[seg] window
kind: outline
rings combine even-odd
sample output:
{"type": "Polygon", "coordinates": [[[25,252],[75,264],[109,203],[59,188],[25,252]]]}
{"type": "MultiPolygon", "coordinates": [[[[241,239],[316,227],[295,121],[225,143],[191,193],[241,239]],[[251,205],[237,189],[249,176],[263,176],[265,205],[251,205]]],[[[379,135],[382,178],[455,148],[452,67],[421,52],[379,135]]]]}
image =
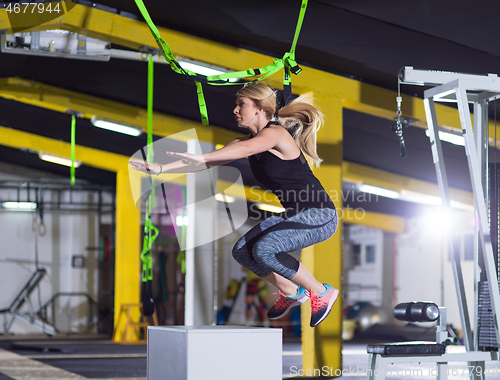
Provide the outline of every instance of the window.
{"type": "Polygon", "coordinates": [[[464,235],[464,260],[470,260],[470,261],[474,260],[474,235],[470,234],[468,235],[464,235]]]}
{"type": "Polygon", "coordinates": [[[376,259],[376,249],[375,245],[367,245],[365,248],[365,263],[367,264],[371,264],[375,263],[376,259]]]}
{"type": "Polygon", "coordinates": [[[351,267],[353,267],[361,265],[361,244],[353,244],[352,248],[351,263],[351,267]]]}

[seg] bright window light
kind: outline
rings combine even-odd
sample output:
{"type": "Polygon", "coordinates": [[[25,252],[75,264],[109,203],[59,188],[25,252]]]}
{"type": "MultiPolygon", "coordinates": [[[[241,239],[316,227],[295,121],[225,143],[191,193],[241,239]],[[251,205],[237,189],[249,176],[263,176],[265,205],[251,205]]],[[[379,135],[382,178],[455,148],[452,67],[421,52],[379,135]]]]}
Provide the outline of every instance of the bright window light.
{"type": "Polygon", "coordinates": [[[368,193],[385,197],[395,199],[399,198],[400,196],[399,192],[383,188],[370,185],[363,184],[359,186],[359,190],[362,192],[368,193]]]}
{"type": "Polygon", "coordinates": [[[235,200],[235,198],[231,196],[226,195],[226,194],[219,193],[215,195],[215,198],[217,201],[229,203],[233,203],[235,200]]]}
{"type": "MultiPolygon", "coordinates": [[[[440,140],[451,143],[455,145],[463,146],[465,145],[463,136],[441,131],[438,132],[439,138],[440,140]]],[[[426,134],[429,138],[430,134],[430,133],[428,129],[426,130],[426,134]]]]}
{"type": "Polygon", "coordinates": [[[452,217],[450,213],[443,209],[437,209],[432,212],[427,213],[424,217],[424,222],[428,230],[439,235],[447,233],[450,231],[452,223],[452,217]]]}
{"type": "Polygon", "coordinates": [[[32,202],[2,202],[2,207],[6,209],[20,211],[31,211],[36,209],[37,205],[36,203],[32,202]]]}
{"type": "MultiPolygon", "coordinates": [[[[39,158],[45,161],[71,167],[72,163],[71,158],[64,157],[46,153],[44,152],[39,152],[39,158]]],[[[76,160],[74,162],[74,167],[76,168],[80,166],[82,161],[76,160]]]]}
{"type": "Polygon", "coordinates": [[[280,213],[285,211],[286,210],[282,207],[268,204],[260,203],[256,205],[260,210],[267,211],[275,213],[280,213]]]}
{"type": "Polygon", "coordinates": [[[112,131],[129,135],[134,136],[138,136],[143,133],[141,128],[135,127],[122,124],[106,120],[100,119],[94,116],[91,120],[92,124],[96,127],[112,131]]]}

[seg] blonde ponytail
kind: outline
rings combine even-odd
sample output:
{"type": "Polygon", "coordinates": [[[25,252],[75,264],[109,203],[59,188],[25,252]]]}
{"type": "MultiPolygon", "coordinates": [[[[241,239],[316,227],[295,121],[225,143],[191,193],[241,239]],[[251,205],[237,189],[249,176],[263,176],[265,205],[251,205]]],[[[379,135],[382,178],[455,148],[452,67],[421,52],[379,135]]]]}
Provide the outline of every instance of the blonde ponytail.
{"type": "Polygon", "coordinates": [[[316,167],[320,166],[322,160],[317,153],[317,132],[323,124],[324,120],[324,115],[314,104],[313,96],[306,94],[298,97],[291,102],[286,106],[278,111],[279,121],[283,127],[291,131],[296,143],[311,160],[316,167]]]}
{"type": "MultiPolygon", "coordinates": [[[[278,122],[285,128],[291,132],[294,139],[299,147],[312,161],[314,165],[318,167],[322,161],[317,154],[317,132],[322,126],[324,119],[323,113],[315,106],[313,96],[306,94],[295,99],[283,108],[278,111],[278,122]]],[[[276,92],[266,85],[258,83],[247,84],[237,92],[237,96],[249,98],[253,101],[257,108],[265,110],[266,118],[271,121],[274,117],[276,108],[276,92]]]]}

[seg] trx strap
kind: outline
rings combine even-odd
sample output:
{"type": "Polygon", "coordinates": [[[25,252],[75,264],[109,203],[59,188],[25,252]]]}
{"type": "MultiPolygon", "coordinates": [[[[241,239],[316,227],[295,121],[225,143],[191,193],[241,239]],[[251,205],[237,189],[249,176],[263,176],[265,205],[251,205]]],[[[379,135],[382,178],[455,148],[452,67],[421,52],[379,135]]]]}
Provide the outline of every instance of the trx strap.
{"type": "Polygon", "coordinates": [[[285,54],[286,59],[285,61],[283,87],[283,106],[287,105],[292,99],[291,80],[290,71],[297,76],[302,70],[295,60],[295,50],[305,14],[307,6],[307,0],[303,0],[302,3],[292,45],[290,49],[290,52],[285,54]]]}
{"type": "Polygon", "coordinates": [[[153,56],[149,56],[148,61],[148,85],[147,108],[147,126],[148,130],[147,131],[148,157],[148,162],[152,162],[154,158],[154,152],[152,146],[153,141],[152,137],[153,113],[153,96],[154,74],[154,63],[152,57],[153,56]]]}
{"type": "MultiPolygon", "coordinates": [[[[142,263],[142,273],[141,277],[142,283],[142,293],[143,315],[148,316],[153,315],[154,311],[154,303],[152,295],[152,255],[151,248],[160,231],[151,223],[151,216],[152,210],[156,207],[155,198],[155,189],[154,178],[149,172],[149,177],[151,184],[151,192],[148,198],[146,205],[143,248],[140,256],[142,263]]],[[[148,113],[147,154],[141,149],[143,159],[149,163],[153,162],[154,157],[152,133],[153,97],[154,64],[151,56],[149,56],[148,65],[148,113]]]]}
{"type": "Polygon", "coordinates": [[[76,118],[82,117],[82,113],[69,109],[67,109],[65,113],[71,115],[71,127],[70,138],[71,154],[70,177],[70,184],[72,187],[75,183],[75,151],[76,129],[76,118]]]}
{"type": "Polygon", "coordinates": [[[208,125],[208,113],[202,89],[202,83],[207,83],[211,85],[239,85],[228,80],[233,79],[238,79],[257,76],[261,76],[253,81],[260,81],[274,74],[283,68],[284,70],[284,78],[283,87],[285,104],[291,100],[291,82],[290,73],[297,75],[302,71],[295,60],[295,50],[307,6],[308,0],[302,0],[301,8],[291,48],[281,59],[275,58],[272,64],[261,68],[255,69],[250,68],[244,71],[233,72],[212,76],[204,76],[183,68],[175,58],[169,46],[161,36],[157,28],[154,24],[142,0],[135,0],[135,1],[155,40],[169,65],[174,72],[181,74],[194,80],[197,88],[198,99],[202,123],[204,125],[208,125]]]}

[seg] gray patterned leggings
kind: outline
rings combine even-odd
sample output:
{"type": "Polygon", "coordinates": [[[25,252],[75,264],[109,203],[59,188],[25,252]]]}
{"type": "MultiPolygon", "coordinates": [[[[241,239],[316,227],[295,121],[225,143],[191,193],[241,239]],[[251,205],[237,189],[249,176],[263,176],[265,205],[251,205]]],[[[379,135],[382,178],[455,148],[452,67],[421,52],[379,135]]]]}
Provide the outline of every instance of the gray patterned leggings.
{"type": "Polygon", "coordinates": [[[264,277],[274,272],[288,279],[294,278],[299,267],[299,262],[286,252],[293,252],[326,240],[332,236],[336,230],[338,221],[336,210],[327,208],[323,209],[316,208],[303,211],[287,219],[277,216],[273,216],[256,225],[239,240],[233,248],[232,254],[237,262],[260,277],[264,277]]]}

